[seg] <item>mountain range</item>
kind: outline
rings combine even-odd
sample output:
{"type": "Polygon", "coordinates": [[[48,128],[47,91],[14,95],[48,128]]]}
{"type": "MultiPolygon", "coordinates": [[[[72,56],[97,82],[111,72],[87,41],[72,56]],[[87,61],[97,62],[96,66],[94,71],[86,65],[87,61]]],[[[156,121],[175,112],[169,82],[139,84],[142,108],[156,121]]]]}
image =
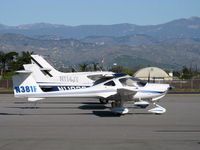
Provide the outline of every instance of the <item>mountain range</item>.
{"type": "Polygon", "coordinates": [[[89,25],[71,26],[42,23],[14,26],[0,25],[0,51],[8,52],[9,51],[32,51],[36,54],[48,56],[48,59],[52,61],[58,67],[64,64],[65,67],[83,63],[99,62],[100,64],[104,60],[104,66],[109,67],[114,63],[127,68],[131,68],[149,66],[156,66],[168,69],[180,69],[184,66],[194,67],[198,67],[200,58],[200,17],[190,17],[192,18],[174,20],[170,22],[158,25],[149,25],[143,26],[132,24],[99,25],[89,25]]]}

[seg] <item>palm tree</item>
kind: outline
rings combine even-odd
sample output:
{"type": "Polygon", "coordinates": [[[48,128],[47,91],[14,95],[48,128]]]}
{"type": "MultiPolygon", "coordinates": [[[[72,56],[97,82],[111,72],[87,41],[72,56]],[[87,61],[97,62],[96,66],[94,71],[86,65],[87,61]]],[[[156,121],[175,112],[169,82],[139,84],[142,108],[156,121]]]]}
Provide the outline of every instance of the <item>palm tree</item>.
{"type": "Polygon", "coordinates": [[[31,62],[31,56],[33,53],[34,52],[25,51],[27,52],[23,51],[22,54],[21,58],[23,59],[23,63],[26,64],[30,64],[31,62]]]}
{"type": "Polygon", "coordinates": [[[17,52],[13,52],[5,53],[1,51],[0,52],[0,59],[1,73],[2,77],[6,71],[6,67],[7,68],[9,63],[12,62],[13,62],[14,58],[15,58],[19,55],[18,54],[17,52]]]}
{"type": "Polygon", "coordinates": [[[12,66],[14,66],[14,70],[18,70],[23,69],[23,64],[30,64],[31,62],[31,56],[33,53],[34,52],[25,51],[27,52],[23,51],[21,56],[18,57],[16,63],[12,66]]]}
{"type": "Polygon", "coordinates": [[[96,62],[92,63],[93,67],[93,71],[98,71],[102,69],[98,66],[100,64],[98,63],[94,63],[96,62]]]}
{"type": "Polygon", "coordinates": [[[84,72],[88,71],[88,67],[87,69],[88,65],[89,64],[84,64],[86,63],[82,64],[79,64],[80,69],[83,73],[84,72]]]}

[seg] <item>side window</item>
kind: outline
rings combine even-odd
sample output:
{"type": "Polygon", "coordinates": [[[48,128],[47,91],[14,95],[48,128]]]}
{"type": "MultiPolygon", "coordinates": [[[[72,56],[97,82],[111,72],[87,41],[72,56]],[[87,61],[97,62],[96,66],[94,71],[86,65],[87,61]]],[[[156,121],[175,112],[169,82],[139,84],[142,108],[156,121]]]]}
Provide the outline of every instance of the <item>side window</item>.
{"type": "Polygon", "coordinates": [[[115,86],[115,83],[112,81],[110,81],[106,83],[103,85],[110,86],[115,86]]]}
{"type": "Polygon", "coordinates": [[[136,82],[129,78],[123,78],[119,80],[122,84],[124,86],[131,86],[135,87],[136,86],[136,82]]]}

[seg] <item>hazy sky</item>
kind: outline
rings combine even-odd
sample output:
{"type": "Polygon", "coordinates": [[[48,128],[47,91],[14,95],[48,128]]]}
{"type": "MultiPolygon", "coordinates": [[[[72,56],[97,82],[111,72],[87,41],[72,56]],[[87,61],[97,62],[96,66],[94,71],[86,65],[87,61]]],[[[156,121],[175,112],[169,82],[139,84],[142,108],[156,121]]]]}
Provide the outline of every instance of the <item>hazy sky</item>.
{"type": "Polygon", "coordinates": [[[187,18],[193,16],[200,16],[200,0],[0,0],[0,24],[11,25],[18,25],[23,24],[38,23],[42,22],[56,24],[75,25],[108,24],[127,23],[131,23],[140,25],[144,25],[157,24],[165,23],[172,20],[182,18],[187,18]]]}

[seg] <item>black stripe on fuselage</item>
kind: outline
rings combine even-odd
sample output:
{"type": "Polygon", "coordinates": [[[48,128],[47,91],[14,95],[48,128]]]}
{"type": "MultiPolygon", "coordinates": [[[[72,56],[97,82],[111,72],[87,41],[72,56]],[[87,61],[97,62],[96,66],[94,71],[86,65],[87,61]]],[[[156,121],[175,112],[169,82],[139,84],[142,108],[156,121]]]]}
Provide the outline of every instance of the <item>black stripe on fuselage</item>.
{"type": "Polygon", "coordinates": [[[61,91],[73,90],[77,89],[81,89],[91,87],[89,86],[40,86],[42,90],[46,92],[61,91]]]}

